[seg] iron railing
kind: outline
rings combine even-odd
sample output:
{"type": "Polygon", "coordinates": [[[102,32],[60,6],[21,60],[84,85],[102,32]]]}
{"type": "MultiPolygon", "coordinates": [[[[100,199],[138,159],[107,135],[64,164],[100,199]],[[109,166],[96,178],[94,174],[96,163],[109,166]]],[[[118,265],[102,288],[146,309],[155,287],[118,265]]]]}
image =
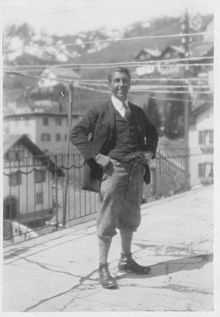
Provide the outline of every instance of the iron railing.
{"type": "MultiPolygon", "coordinates": [[[[4,187],[3,218],[4,240],[6,244],[34,237],[76,222],[83,221],[94,217],[99,207],[99,196],[97,193],[81,190],[82,170],[84,162],[80,154],[75,153],[70,155],[62,154],[46,156],[35,156],[30,157],[20,156],[20,159],[15,161],[8,159],[14,155],[5,157],[4,166],[4,187]]],[[[151,184],[144,187],[143,198],[143,202],[150,201],[165,196],[171,195],[185,190],[186,179],[185,166],[185,160],[190,158],[183,155],[172,157],[163,152],[158,152],[156,158],[151,166],[151,184]]]]}

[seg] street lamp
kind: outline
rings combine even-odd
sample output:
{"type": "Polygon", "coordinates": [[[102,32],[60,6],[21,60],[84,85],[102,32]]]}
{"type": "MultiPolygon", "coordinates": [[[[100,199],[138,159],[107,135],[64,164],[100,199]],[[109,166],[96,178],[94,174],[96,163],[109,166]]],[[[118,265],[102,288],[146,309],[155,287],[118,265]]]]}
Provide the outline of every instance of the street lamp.
{"type": "MultiPolygon", "coordinates": [[[[188,88],[186,88],[187,89],[186,91],[184,103],[184,133],[185,153],[185,188],[187,191],[190,187],[190,183],[189,162],[189,112],[189,95],[188,88]]],[[[191,39],[189,36],[189,15],[188,10],[186,10],[183,19],[181,26],[183,31],[184,36],[181,39],[184,50],[184,57],[186,58],[190,56],[190,43],[191,39]]],[[[184,77],[187,79],[189,71],[189,65],[187,61],[184,70],[184,77]]]]}

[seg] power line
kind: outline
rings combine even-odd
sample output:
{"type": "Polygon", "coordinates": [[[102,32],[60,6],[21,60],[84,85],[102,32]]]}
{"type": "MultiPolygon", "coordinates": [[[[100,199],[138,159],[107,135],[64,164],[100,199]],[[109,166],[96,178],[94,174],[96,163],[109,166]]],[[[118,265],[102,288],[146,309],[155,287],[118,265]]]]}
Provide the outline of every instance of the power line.
{"type": "MultiPolygon", "coordinates": [[[[5,72],[9,75],[15,75],[25,77],[40,80],[38,79],[43,79],[43,77],[42,76],[38,76],[34,75],[26,74],[20,72],[12,71],[7,71],[5,72]]],[[[59,80],[58,79],[54,81],[61,82],[68,83],[68,84],[73,82],[73,80],[69,80],[65,79],[59,80]]]]}
{"type": "MultiPolygon", "coordinates": [[[[147,89],[149,88],[143,89],[137,89],[137,87],[131,87],[131,88],[130,92],[133,93],[149,93],[147,92],[158,94],[156,93],[163,94],[189,94],[189,92],[185,90],[186,91],[172,90],[166,90],[168,89],[161,90],[147,89]]],[[[86,89],[87,87],[90,90],[96,91],[102,93],[102,92],[107,93],[108,91],[101,89],[94,88],[90,86],[91,87],[81,85],[77,85],[77,87],[82,87],[86,89]]],[[[194,93],[203,94],[211,94],[211,92],[209,91],[197,91],[194,93]]]]}
{"type": "MultiPolygon", "coordinates": [[[[131,82],[141,81],[145,82],[152,81],[191,81],[189,80],[196,81],[194,80],[201,81],[207,81],[208,79],[207,75],[206,78],[193,77],[181,78],[169,78],[171,77],[163,78],[135,78],[131,79],[131,82]]],[[[106,79],[79,79],[80,82],[99,82],[108,83],[108,80],[106,79]]]]}
{"type": "Polygon", "coordinates": [[[82,85],[77,85],[77,89],[78,88],[86,90],[93,91],[104,94],[109,94],[109,91],[101,90],[90,87],[86,87],[82,85]]]}
{"type": "MultiPolygon", "coordinates": [[[[109,94],[109,91],[101,90],[90,87],[86,87],[81,85],[78,85],[77,88],[83,89],[91,91],[93,91],[104,94],[109,94]]],[[[147,100],[149,101],[150,98],[157,100],[166,101],[182,101],[182,103],[185,99],[184,97],[184,100],[180,98],[164,98],[154,97],[155,96],[151,97],[147,100]]],[[[186,100],[190,101],[191,99],[189,98],[186,100]]],[[[135,93],[131,91],[131,95],[133,93],[135,93]]]]}
{"type": "MultiPolygon", "coordinates": [[[[164,94],[162,93],[175,94],[187,94],[185,93],[189,94],[189,92],[187,91],[165,90],[159,90],[145,89],[135,90],[131,88],[131,92],[139,93],[150,92],[159,93],[164,94]]],[[[203,94],[208,94],[208,95],[212,93],[209,91],[197,91],[194,93],[203,94]]]]}
{"type": "MultiPolygon", "coordinates": [[[[182,92],[168,91],[166,90],[162,91],[150,90],[146,90],[140,91],[142,90],[136,91],[132,91],[131,89],[131,94],[134,93],[139,93],[148,92],[156,94],[163,94],[172,93],[176,94],[179,93],[184,94],[187,92],[182,92]]],[[[100,89],[98,89],[91,87],[80,85],[78,84],[76,87],[83,90],[92,91],[103,94],[109,95],[109,91],[100,89]]],[[[171,98],[173,97],[167,98],[161,98],[153,96],[152,99],[164,101],[183,101],[183,99],[177,98],[171,98]]],[[[25,74],[24,74],[17,72],[11,72],[12,74],[29,78],[38,79],[38,81],[41,77],[40,76],[36,76],[25,74]]],[[[63,80],[61,81],[69,84],[73,81],[67,80],[63,80]]],[[[210,93],[200,92],[202,93],[200,94],[212,94],[210,93]]],[[[198,100],[198,95],[197,98],[198,100]]],[[[190,100],[189,98],[188,100],[190,100]]]]}
{"type": "MultiPolygon", "coordinates": [[[[99,43],[111,42],[128,41],[133,40],[152,39],[174,38],[183,37],[191,37],[205,35],[212,34],[212,32],[198,32],[196,33],[185,33],[167,34],[168,35],[163,34],[157,35],[150,35],[131,37],[126,38],[106,39],[101,39],[103,40],[96,39],[98,40],[83,41],[83,44],[90,44],[98,42],[99,43]]],[[[67,46],[75,46],[78,44],[74,43],[68,43],[64,45],[67,46]]]]}
{"type": "MultiPolygon", "coordinates": [[[[164,101],[179,101],[183,102],[185,99],[184,100],[181,98],[164,98],[154,97],[154,96],[150,98],[152,99],[164,101]]],[[[185,100],[189,101],[192,99],[189,98],[185,100]]]]}
{"type": "MultiPolygon", "coordinates": [[[[137,89],[137,85],[136,87],[131,87],[131,91],[134,92],[146,92],[163,93],[167,93],[182,94],[187,93],[187,91],[183,91],[167,90],[155,90],[146,88],[144,89],[137,89]]],[[[15,75],[16,75],[29,78],[36,79],[38,80],[42,78],[43,77],[37,76],[29,75],[18,72],[9,72],[10,74],[15,75]]],[[[63,79],[59,81],[61,82],[68,83],[68,84],[74,82],[71,80],[65,80],[63,79]]],[[[211,92],[203,91],[198,91],[195,93],[206,94],[211,94],[211,92]]],[[[85,88],[89,88],[90,90],[95,89],[92,87],[76,85],[79,87],[85,88]]],[[[107,92],[103,90],[99,90],[97,89],[95,90],[102,93],[107,93],[107,92]]]]}
{"type": "MultiPolygon", "coordinates": [[[[204,60],[213,60],[213,57],[210,56],[206,57],[196,56],[198,57],[188,57],[184,58],[166,59],[156,60],[142,61],[127,61],[123,62],[103,63],[88,63],[80,64],[72,63],[64,64],[36,65],[5,65],[5,69],[11,70],[9,69],[14,68],[34,68],[32,69],[41,68],[50,68],[54,67],[59,68],[71,67],[88,68],[109,68],[119,66],[130,66],[136,67],[141,65],[164,64],[162,63],[168,64],[166,63],[180,62],[187,61],[185,62],[204,60]]],[[[213,63],[195,63],[197,64],[189,63],[191,64],[187,64],[187,66],[204,66],[213,65],[213,63]]],[[[186,64],[184,63],[178,63],[178,65],[182,65],[186,66],[186,64]]]]}
{"type": "MultiPolygon", "coordinates": [[[[132,78],[131,81],[132,83],[137,82],[153,82],[157,81],[161,82],[165,81],[166,82],[173,82],[171,81],[178,82],[187,82],[187,83],[191,81],[193,82],[197,81],[201,82],[203,81],[208,82],[208,77],[206,74],[205,76],[199,77],[189,77],[185,78],[177,77],[179,78],[173,77],[171,79],[171,77],[145,78],[132,78]]],[[[108,83],[108,81],[106,78],[100,79],[101,78],[90,79],[82,78],[78,78],[77,80],[78,82],[89,83],[108,83]]],[[[67,76],[63,76],[62,74],[62,78],[66,79],[71,80],[71,78],[67,76]]],[[[39,70],[35,69],[36,70],[32,70],[31,73],[35,71],[39,72],[39,70]]],[[[26,71],[23,71],[22,74],[27,74],[26,71]]],[[[40,76],[42,77],[43,75],[41,74],[40,76]]],[[[6,69],[5,72],[8,72],[6,69]]]]}
{"type": "MultiPolygon", "coordinates": [[[[160,87],[169,88],[186,88],[190,86],[190,87],[195,88],[209,88],[209,87],[208,83],[207,85],[196,84],[198,85],[193,84],[195,85],[184,84],[180,85],[165,85],[167,84],[160,85],[156,84],[150,85],[145,84],[147,85],[137,85],[136,86],[141,87],[152,88],[156,87],[156,88],[160,87]]],[[[99,87],[108,87],[108,84],[103,83],[88,83],[84,82],[84,85],[91,85],[99,87]]],[[[134,87],[135,85],[133,84],[130,85],[134,87]]]]}

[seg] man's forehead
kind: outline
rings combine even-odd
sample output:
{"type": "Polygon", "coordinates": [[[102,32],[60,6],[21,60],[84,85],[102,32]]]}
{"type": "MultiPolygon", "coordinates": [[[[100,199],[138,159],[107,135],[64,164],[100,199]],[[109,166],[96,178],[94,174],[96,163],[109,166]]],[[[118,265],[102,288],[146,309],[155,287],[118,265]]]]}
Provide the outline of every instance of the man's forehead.
{"type": "Polygon", "coordinates": [[[125,77],[129,79],[130,79],[130,78],[126,72],[120,71],[114,71],[112,74],[112,78],[114,78],[121,77],[119,78],[124,77],[125,77]]]}

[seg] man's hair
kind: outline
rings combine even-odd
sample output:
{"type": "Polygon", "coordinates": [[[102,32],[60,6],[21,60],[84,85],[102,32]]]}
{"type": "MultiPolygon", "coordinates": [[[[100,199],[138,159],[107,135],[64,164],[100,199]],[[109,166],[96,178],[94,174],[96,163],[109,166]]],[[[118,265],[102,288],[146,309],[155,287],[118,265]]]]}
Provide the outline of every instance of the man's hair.
{"type": "Polygon", "coordinates": [[[131,75],[129,69],[124,67],[117,67],[113,69],[109,72],[108,76],[108,80],[110,83],[112,79],[112,75],[116,72],[118,72],[126,74],[129,78],[130,79],[131,79],[131,75]]]}

